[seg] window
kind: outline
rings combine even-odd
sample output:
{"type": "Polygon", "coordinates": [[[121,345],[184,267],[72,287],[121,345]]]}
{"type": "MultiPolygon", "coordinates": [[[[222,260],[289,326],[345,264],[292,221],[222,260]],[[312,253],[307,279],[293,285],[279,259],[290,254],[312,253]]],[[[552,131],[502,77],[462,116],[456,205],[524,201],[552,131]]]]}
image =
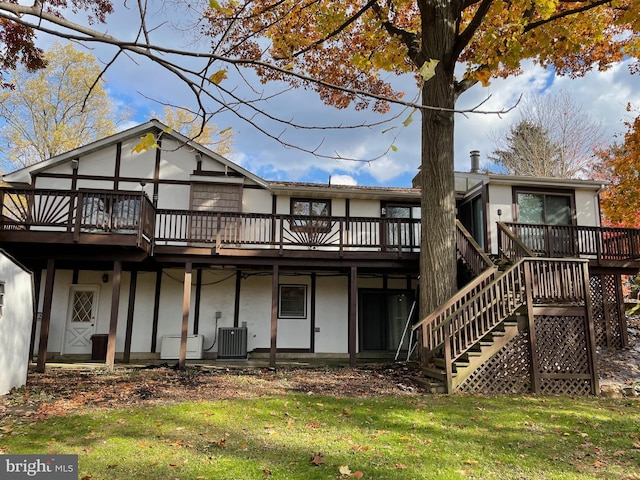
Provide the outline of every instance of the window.
{"type": "Polygon", "coordinates": [[[516,201],[518,218],[518,222],[523,223],[545,224],[556,225],[571,225],[573,222],[573,203],[571,194],[559,194],[535,192],[521,192],[516,192],[516,201]]]}
{"type": "Polygon", "coordinates": [[[296,217],[292,222],[292,226],[297,229],[310,229],[318,231],[330,231],[330,221],[328,218],[313,220],[299,217],[328,217],[331,215],[330,210],[330,200],[300,199],[292,199],[291,204],[291,214],[296,217]]]}
{"type": "Polygon", "coordinates": [[[417,248],[420,237],[420,229],[421,207],[418,205],[404,204],[387,204],[382,207],[381,216],[390,219],[406,219],[406,221],[393,221],[383,222],[384,228],[383,236],[385,244],[388,248],[400,247],[417,248]]]}
{"type": "Polygon", "coordinates": [[[306,310],[307,290],[307,285],[279,285],[279,318],[306,318],[307,316],[306,310]]]}
{"type": "Polygon", "coordinates": [[[4,304],[5,292],[5,284],[4,282],[0,282],[0,318],[2,318],[4,313],[4,308],[5,302],[4,304]]]}

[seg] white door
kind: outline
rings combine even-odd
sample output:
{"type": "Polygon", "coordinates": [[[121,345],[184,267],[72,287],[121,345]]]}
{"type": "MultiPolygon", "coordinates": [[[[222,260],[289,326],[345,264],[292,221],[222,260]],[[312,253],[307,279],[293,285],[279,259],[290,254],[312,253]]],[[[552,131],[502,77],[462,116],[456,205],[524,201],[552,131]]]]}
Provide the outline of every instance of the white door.
{"type": "Polygon", "coordinates": [[[69,305],[65,333],[63,347],[63,354],[90,354],[92,346],[91,337],[94,334],[97,314],[99,286],[70,286],[69,305]]]}

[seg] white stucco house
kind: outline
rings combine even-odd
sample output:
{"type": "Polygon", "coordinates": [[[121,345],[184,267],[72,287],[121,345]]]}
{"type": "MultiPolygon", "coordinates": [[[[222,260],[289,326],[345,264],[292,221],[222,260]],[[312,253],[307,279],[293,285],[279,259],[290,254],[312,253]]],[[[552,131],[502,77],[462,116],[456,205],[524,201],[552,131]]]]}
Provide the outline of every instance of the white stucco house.
{"type": "Polygon", "coordinates": [[[0,249],[0,395],[6,394],[14,388],[19,388],[25,385],[27,378],[27,369],[29,362],[31,331],[34,315],[34,293],[31,273],[5,252],[0,249]]]}
{"type": "MultiPolygon", "coordinates": [[[[59,358],[99,359],[112,366],[115,361],[170,359],[230,359],[265,356],[273,364],[281,356],[347,357],[351,363],[370,355],[382,355],[408,349],[409,334],[403,336],[415,298],[419,270],[420,228],[420,186],[405,188],[346,186],[267,181],[154,120],[2,177],[6,185],[0,192],[0,246],[34,272],[38,318],[34,351],[42,370],[47,360],[59,358]],[[156,136],[161,147],[136,153],[133,149],[148,132],[156,136]]],[[[619,295],[619,274],[636,267],[631,249],[611,258],[581,240],[588,231],[603,239],[598,204],[599,182],[488,175],[474,171],[457,174],[458,250],[463,270],[473,279],[490,267],[490,255],[507,255],[506,239],[518,236],[530,255],[554,257],[584,257],[594,275],[613,275],[612,295],[619,295]]],[[[618,303],[614,302],[617,323],[623,322],[618,303]]],[[[634,240],[627,231],[618,234],[634,240]]]]}

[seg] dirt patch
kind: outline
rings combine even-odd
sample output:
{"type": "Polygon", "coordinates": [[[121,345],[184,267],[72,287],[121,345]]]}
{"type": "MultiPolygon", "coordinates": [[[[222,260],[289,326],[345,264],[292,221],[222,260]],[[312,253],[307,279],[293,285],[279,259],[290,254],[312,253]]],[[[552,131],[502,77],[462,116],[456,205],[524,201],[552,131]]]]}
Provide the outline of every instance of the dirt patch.
{"type": "MultiPolygon", "coordinates": [[[[38,421],[54,415],[70,413],[89,408],[120,408],[190,401],[250,398],[288,393],[316,394],[358,398],[381,396],[413,396],[427,393],[413,380],[420,375],[418,364],[394,363],[348,368],[344,367],[320,368],[280,367],[276,370],[265,368],[202,366],[179,370],[168,364],[146,368],[118,367],[112,372],[98,366],[48,367],[45,374],[30,372],[27,386],[0,398],[0,437],[3,426],[18,421],[38,421]]],[[[629,318],[629,347],[618,351],[598,351],[601,390],[606,396],[640,395],[640,317],[629,318]]]]}
{"type": "Polygon", "coordinates": [[[619,350],[613,350],[599,349],[598,354],[598,363],[601,391],[608,396],[617,396],[621,395],[630,396],[640,395],[640,316],[627,317],[628,329],[628,336],[629,346],[619,350]]]}

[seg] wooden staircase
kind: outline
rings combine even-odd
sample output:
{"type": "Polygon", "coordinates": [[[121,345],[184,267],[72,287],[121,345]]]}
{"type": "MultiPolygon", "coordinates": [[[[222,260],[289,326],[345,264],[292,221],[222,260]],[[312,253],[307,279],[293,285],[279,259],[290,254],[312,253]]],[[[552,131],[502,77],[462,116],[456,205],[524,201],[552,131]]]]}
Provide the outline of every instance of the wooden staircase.
{"type": "MultiPolygon", "coordinates": [[[[412,327],[419,335],[422,348],[420,352],[425,377],[442,383],[447,393],[452,393],[476,372],[523,334],[528,335],[528,362],[531,366],[531,391],[553,391],[558,379],[579,383],[570,392],[586,389],[580,382],[586,377],[581,373],[573,376],[570,365],[560,372],[553,371],[558,362],[537,358],[540,351],[551,351],[563,339],[544,338],[547,344],[537,345],[536,340],[536,325],[549,325],[548,318],[583,317],[587,326],[590,314],[588,265],[584,260],[537,258],[511,231],[502,231],[500,270],[487,256],[473,258],[468,264],[477,266],[476,277],[437,310],[412,327]]],[[[589,351],[590,372],[591,392],[598,386],[594,373],[593,335],[586,331],[584,343],[589,351]]],[[[468,255],[472,247],[480,249],[462,234],[457,240],[469,242],[461,251],[468,255]]],[[[563,355],[555,351],[551,355],[563,355]]],[[[457,229],[465,231],[459,224],[457,229]]],[[[583,364],[577,369],[583,371],[583,364]]],[[[432,390],[436,388],[430,383],[432,390]]]]}

